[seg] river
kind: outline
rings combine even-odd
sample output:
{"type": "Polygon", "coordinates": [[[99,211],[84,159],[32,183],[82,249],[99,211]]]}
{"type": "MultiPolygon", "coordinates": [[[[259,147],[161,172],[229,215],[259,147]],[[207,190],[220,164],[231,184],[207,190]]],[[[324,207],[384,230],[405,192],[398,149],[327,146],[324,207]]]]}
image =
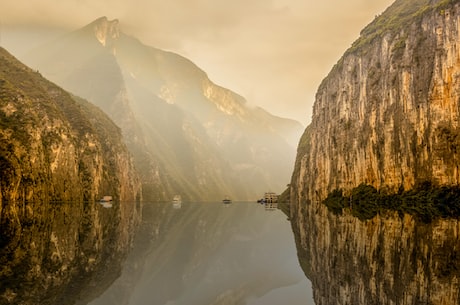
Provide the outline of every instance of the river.
{"type": "Polygon", "coordinates": [[[120,276],[102,295],[93,301],[90,305],[218,305],[231,304],[262,305],[297,304],[307,305],[314,304],[312,296],[311,284],[300,268],[291,226],[285,215],[279,210],[267,211],[258,203],[243,203],[237,202],[227,205],[218,202],[196,203],[185,203],[179,208],[174,208],[171,203],[148,203],[144,205],[142,226],[138,234],[132,251],[127,259],[120,276]]]}

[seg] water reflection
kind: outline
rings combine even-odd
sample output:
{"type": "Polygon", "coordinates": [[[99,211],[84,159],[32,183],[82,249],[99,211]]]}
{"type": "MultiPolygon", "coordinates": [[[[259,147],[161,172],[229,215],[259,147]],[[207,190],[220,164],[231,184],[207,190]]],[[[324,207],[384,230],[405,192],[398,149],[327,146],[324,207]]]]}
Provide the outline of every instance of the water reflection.
{"type": "Polygon", "coordinates": [[[118,276],[133,239],[135,222],[138,216],[135,202],[114,202],[110,209],[97,202],[71,201],[9,202],[2,200],[0,207],[0,304],[73,304],[78,301],[84,304],[106,289],[106,284],[114,281],[118,276]]]}
{"type": "Polygon", "coordinates": [[[230,205],[219,203],[186,203],[182,202],[180,210],[170,203],[148,204],[144,206],[144,221],[133,251],[129,257],[121,276],[99,299],[93,301],[92,305],[121,304],[143,305],[148,304],[189,305],[246,304],[250,305],[313,304],[309,283],[300,268],[290,225],[286,218],[280,211],[266,212],[263,207],[255,203],[234,203],[230,205]]]}
{"type": "Polygon", "coordinates": [[[350,215],[335,216],[319,204],[311,203],[300,209],[300,216],[293,226],[299,253],[299,258],[306,273],[312,282],[314,298],[317,305],[354,304],[460,304],[460,228],[459,221],[454,219],[442,219],[426,224],[408,215],[401,216],[396,213],[389,213],[385,215],[379,215],[369,221],[361,221],[350,215]]]}

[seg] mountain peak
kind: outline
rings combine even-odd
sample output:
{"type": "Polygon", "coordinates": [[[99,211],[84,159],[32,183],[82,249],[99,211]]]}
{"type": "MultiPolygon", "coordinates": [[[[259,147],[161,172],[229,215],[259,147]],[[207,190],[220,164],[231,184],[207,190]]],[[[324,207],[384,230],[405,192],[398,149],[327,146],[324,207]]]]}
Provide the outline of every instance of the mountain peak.
{"type": "Polygon", "coordinates": [[[110,42],[116,40],[120,36],[119,23],[117,19],[112,20],[108,20],[108,18],[104,16],[96,20],[91,24],[96,38],[103,46],[107,46],[110,42]]]}

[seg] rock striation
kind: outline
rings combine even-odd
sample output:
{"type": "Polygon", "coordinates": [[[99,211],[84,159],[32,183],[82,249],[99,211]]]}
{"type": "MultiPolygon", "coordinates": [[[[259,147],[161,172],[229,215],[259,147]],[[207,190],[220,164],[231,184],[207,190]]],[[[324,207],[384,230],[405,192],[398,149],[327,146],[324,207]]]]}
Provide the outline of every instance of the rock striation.
{"type": "Polygon", "coordinates": [[[311,123],[300,140],[295,168],[291,183],[291,219],[299,249],[299,255],[305,271],[312,281],[317,304],[457,304],[459,299],[458,290],[458,261],[451,263],[454,272],[442,264],[458,256],[458,222],[439,220],[431,224],[421,224],[410,216],[387,215],[381,214],[370,220],[362,221],[353,217],[346,209],[341,216],[332,215],[321,202],[332,192],[339,189],[348,194],[361,184],[371,185],[381,192],[392,193],[412,189],[421,183],[428,182],[436,186],[457,186],[460,182],[459,172],[460,58],[460,5],[458,1],[398,0],[361,32],[361,36],[345,53],[321,84],[317,93],[311,123]]]}
{"type": "Polygon", "coordinates": [[[295,182],[306,192],[305,196],[312,200],[322,200],[334,189],[349,190],[362,183],[395,192],[400,188],[409,189],[419,182],[430,181],[439,185],[455,185],[459,183],[458,163],[459,109],[459,95],[460,83],[456,81],[460,74],[459,53],[459,13],[457,5],[440,5],[446,1],[417,1],[415,5],[406,1],[397,1],[385,13],[363,30],[362,35],[340,60],[319,87],[315,101],[311,126],[308,130],[308,147],[300,151],[297,160],[298,173],[294,176],[295,182]],[[397,15],[408,16],[394,21],[397,15]]]}
{"type": "Polygon", "coordinates": [[[120,129],[98,108],[81,99],[71,95],[42,77],[39,73],[24,66],[4,49],[0,49],[0,225],[1,229],[0,246],[0,304],[72,304],[77,300],[86,298],[86,287],[97,284],[97,280],[114,278],[122,260],[130,249],[136,227],[140,221],[141,207],[141,186],[130,155],[122,139],[120,129]],[[111,195],[114,199],[112,208],[105,208],[97,201],[105,195],[111,195]]]}

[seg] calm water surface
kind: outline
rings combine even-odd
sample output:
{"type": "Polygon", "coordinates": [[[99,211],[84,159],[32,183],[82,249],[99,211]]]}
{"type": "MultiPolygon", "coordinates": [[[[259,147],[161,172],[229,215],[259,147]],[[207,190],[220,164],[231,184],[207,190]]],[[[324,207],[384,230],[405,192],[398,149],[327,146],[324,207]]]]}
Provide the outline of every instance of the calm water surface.
{"type": "Polygon", "coordinates": [[[178,305],[245,304],[249,305],[314,304],[312,298],[311,285],[299,266],[293,235],[289,222],[281,211],[265,211],[263,207],[256,203],[233,203],[228,206],[216,201],[207,203],[182,203],[181,208],[173,207],[173,203],[149,203],[144,206],[144,220],[133,251],[128,258],[121,275],[105,293],[90,305],[126,304],[133,305],[178,305]]]}

